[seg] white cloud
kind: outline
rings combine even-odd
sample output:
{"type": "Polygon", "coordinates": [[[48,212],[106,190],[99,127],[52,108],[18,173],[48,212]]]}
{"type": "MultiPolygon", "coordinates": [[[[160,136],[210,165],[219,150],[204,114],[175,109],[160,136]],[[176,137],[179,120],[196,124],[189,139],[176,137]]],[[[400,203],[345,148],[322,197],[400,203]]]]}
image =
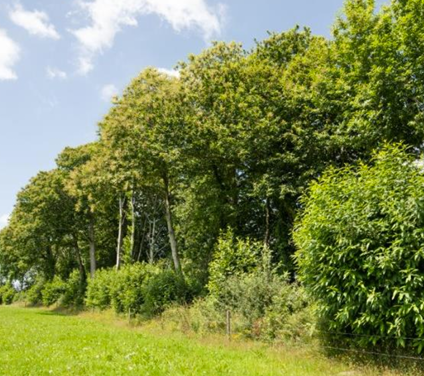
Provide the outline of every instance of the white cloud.
{"type": "Polygon", "coordinates": [[[63,80],[67,79],[67,73],[57,68],[48,66],[46,69],[46,74],[48,78],[53,79],[59,79],[63,80]]]}
{"type": "Polygon", "coordinates": [[[175,31],[186,29],[196,29],[202,33],[205,39],[209,39],[214,35],[218,35],[221,31],[224,8],[221,4],[217,9],[212,9],[206,4],[206,0],[94,0],[90,1],[78,0],[79,8],[90,17],[91,25],[71,31],[79,41],[81,52],[78,62],[80,74],[85,74],[93,69],[93,59],[96,55],[113,46],[115,35],[125,26],[138,26],[137,17],[142,15],[155,14],[169,23],[175,31]]]}
{"type": "Polygon", "coordinates": [[[10,216],[6,214],[7,215],[1,215],[0,218],[0,229],[1,229],[7,226],[9,221],[10,216]]]}
{"type": "Polygon", "coordinates": [[[161,68],[157,68],[158,72],[165,74],[169,76],[179,78],[180,76],[180,75],[179,71],[173,69],[161,68]]]}
{"type": "Polygon", "coordinates": [[[101,90],[101,99],[106,102],[110,102],[113,97],[117,95],[118,95],[119,91],[117,87],[115,85],[111,84],[106,84],[101,90]]]}
{"type": "Polygon", "coordinates": [[[19,3],[14,9],[9,12],[9,16],[12,21],[17,25],[25,29],[32,35],[38,36],[42,38],[60,39],[60,36],[53,25],[49,21],[49,16],[45,12],[34,10],[36,11],[28,11],[23,8],[19,3]]]}
{"type": "Polygon", "coordinates": [[[20,55],[20,48],[13,40],[9,38],[5,30],[0,29],[0,80],[10,80],[17,79],[17,76],[13,68],[16,63],[19,59],[20,55]]]}

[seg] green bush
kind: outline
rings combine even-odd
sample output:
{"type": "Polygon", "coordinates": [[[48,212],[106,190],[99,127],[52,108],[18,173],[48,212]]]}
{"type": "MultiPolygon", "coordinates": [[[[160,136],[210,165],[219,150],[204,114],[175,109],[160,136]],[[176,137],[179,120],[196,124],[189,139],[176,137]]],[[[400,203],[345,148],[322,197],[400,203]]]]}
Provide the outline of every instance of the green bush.
{"type": "Polygon", "coordinates": [[[44,288],[46,282],[44,278],[40,277],[35,280],[35,281],[31,287],[26,291],[26,301],[31,305],[37,305],[42,304],[43,301],[42,296],[42,292],[44,288]]]}
{"type": "Polygon", "coordinates": [[[63,296],[66,292],[66,284],[59,276],[55,276],[53,280],[46,282],[42,291],[42,301],[44,306],[50,306],[55,303],[58,303],[63,296]]]}
{"type": "Polygon", "coordinates": [[[300,276],[312,296],[318,300],[320,315],[330,331],[355,334],[350,337],[362,345],[383,345],[414,346],[420,353],[424,346],[424,229],[424,173],[402,146],[386,146],[382,151],[376,154],[370,164],[329,170],[316,182],[311,185],[309,192],[302,200],[303,212],[299,217],[294,236],[298,248],[297,259],[300,276]],[[410,342],[405,337],[422,338],[410,342]]]}
{"type": "Polygon", "coordinates": [[[190,290],[183,277],[170,270],[163,270],[158,273],[151,276],[142,286],[142,294],[144,299],[143,312],[147,315],[152,316],[160,313],[164,311],[164,309],[173,303],[177,303],[182,304],[188,302],[191,298],[190,290]]]}
{"type": "Polygon", "coordinates": [[[174,302],[184,302],[190,299],[190,291],[183,279],[172,271],[165,268],[161,265],[154,266],[149,264],[141,263],[122,267],[118,272],[114,269],[107,269],[98,271],[94,279],[88,281],[86,303],[88,307],[98,308],[102,310],[107,308],[112,307],[116,313],[134,314],[143,314],[148,316],[152,316],[163,311],[165,307],[174,302]]]}
{"type": "Polygon", "coordinates": [[[315,328],[315,316],[312,307],[308,304],[307,297],[303,288],[296,284],[287,283],[283,278],[275,276],[271,281],[266,276],[246,274],[228,279],[228,289],[221,294],[220,299],[212,296],[197,300],[191,306],[171,305],[162,315],[162,323],[172,330],[176,329],[185,332],[191,330],[197,333],[219,333],[224,334],[226,330],[226,313],[229,309],[231,313],[231,328],[233,337],[246,337],[266,341],[282,342],[293,341],[310,341],[315,328]],[[263,300],[258,293],[264,292],[268,298],[263,300]],[[232,287],[236,291],[229,291],[232,287]]]}
{"type": "Polygon", "coordinates": [[[209,323],[207,324],[211,329],[215,328],[221,331],[225,326],[225,313],[228,309],[233,315],[233,328],[234,332],[247,336],[266,340],[303,337],[313,325],[313,318],[303,289],[296,284],[288,282],[288,276],[280,276],[271,263],[271,251],[261,244],[239,239],[236,242],[227,237],[219,245],[216,257],[211,265],[211,275],[213,282],[210,294],[207,299],[197,304],[199,310],[209,323]],[[303,320],[296,320],[297,317],[303,317],[303,320]]]}
{"type": "Polygon", "coordinates": [[[143,286],[149,278],[158,273],[160,269],[156,266],[153,266],[149,264],[139,263],[140,264],[129,265],[125,266],[115,273],[110,290],[111,292],[111,304],[116,313],[125,313],[138,314],[142,313],[144,301],[143,286]]]}
{"type": "Polygon", "coordinates": [[[213,259],[209,266],[209,278],[208,289],[212,295],[218,293],[223,284],[229,276],[234,276],[250,272],[256,268],[262,261],[262,256],[263,244],[258,242],[254,242],[248,239],[240,239],[235,237],[231,229],[221,234],[216,247],[213,259]]]}
{"type": "Polygon", "coordinates": [[[78,307],[84,305],[84,299],[86,287],[86,281],[82,278],[80,273],[78,270],[74,270],[70,275],[67,280],[65,286],[65,290],[61,298],[61,303],[65,306],[69,307],[70,306],[78,307]]]}
{"type": "Polygon", "coordinates": [[[0,287],[0,304],[10,305],[13,302],[16,291],[10,283],[8,283],[0,287]]]}
{"type": "Polygon", "coordinates": [[[95,278],[90,278],[87,282],[86,300],[85,301],[87,307],[96,308],[103,310],[109,308],[111,305],[111,288],[116,272],[114,269],[102,269],[97,271],[96,270],[95,278]]]}

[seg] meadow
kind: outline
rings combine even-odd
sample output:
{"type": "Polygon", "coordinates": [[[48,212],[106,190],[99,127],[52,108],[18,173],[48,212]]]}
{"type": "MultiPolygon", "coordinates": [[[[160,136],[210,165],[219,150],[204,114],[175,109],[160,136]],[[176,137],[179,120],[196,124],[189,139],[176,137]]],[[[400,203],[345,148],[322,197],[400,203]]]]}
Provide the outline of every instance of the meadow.
{"type": "Polygon", "coordinates": [[[117,320],[113,323],[104,316],[99,317],[95,314],[67,315],[43,309],[24,308],[9,306],[0,306],[0,375],[15,376],[74,375],[203,375],[284,376],[373,375],[396,375],[388,371],[378,371],[374,369],[356,369],[350,365],[327,358],[314,349],[290,348],[272,348],[259,344],[243,342],[228,344],[223,337],[221,343],[216,340],[189,338],[181,334],[164,332],[157,330],[129,327],[122,321],[117,320]]]}

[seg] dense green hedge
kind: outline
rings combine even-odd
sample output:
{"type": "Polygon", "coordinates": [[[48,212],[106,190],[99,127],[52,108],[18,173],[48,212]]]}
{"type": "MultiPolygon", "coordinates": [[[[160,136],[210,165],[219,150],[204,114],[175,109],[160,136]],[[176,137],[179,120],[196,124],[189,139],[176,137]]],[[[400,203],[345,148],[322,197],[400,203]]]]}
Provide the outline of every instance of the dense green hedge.
{"type": "Polygon", "coordinates": [[[114,269],[107,269],[98,271],[95,278],[88,281],[86,303],[88,307],[96,308],[100,309],[113,308],[115,312],[120,313],[141,314],[149,316],[160,313],[171,303],[183,303],[189,301],[191,298],[190,288],[185,282],[183,278],[171,270],[160,266],[155,266],[143,263],[125,266],[118,271],[114,269]]]}
{"type": "Polygon", "coordinates": [[[308,194],[303,197],[302,204],[304,209],[298,220],[294,238],[299,250],[297,257],[301,279],[312,295],[319,302],[321,315],[330,331],[355,334],[351,338],[361,345],[390,344],[401,346],[414,346],[420,353],[424,344],[424,177],[422,169],[402,146],[387,147],[376,154],[370,164],[329,170],[315,183],[311,186],[308,194]],[[419,338],[408,341],[407,337],[419,338]]]}
{"type": "Polygon", "coordinates": [[[0,304],[3,304],[8,305],[12,303],[16,294],[16,292],[12,285],[9,283],[2,286],[0,286],[0,304]]]}

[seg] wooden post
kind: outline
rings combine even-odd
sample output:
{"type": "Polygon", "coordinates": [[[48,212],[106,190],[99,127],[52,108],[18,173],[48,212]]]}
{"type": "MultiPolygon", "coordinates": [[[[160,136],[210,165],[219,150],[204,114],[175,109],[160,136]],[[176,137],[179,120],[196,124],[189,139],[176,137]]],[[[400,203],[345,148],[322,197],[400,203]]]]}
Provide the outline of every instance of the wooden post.
{"type": "Polygon", "coordinates": [[[228,340],[231,341],[231,314],[230,310],[227,310],[226,313],[226,332],[228,340]]]}

